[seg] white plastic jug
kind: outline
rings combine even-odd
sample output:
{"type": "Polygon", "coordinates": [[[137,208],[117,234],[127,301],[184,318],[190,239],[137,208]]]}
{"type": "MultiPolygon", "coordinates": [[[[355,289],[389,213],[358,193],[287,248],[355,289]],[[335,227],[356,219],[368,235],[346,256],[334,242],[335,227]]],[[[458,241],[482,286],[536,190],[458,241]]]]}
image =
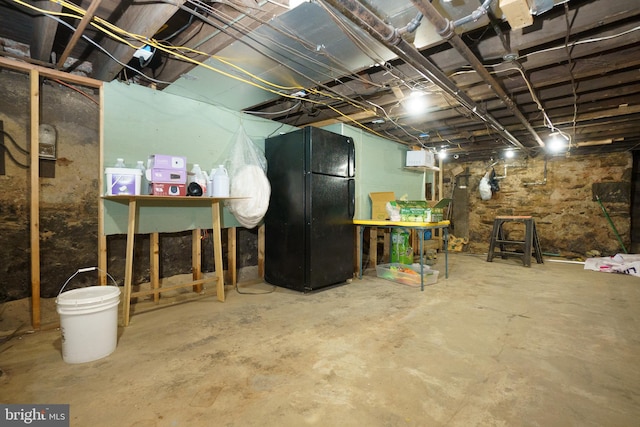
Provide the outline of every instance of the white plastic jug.
{"type": "Polygon", "coordinates": [[[189,175],[188,183],[195,182],[199,184],[202,190],[204,196],[207,194],[207,190],[208,178],[205,172],[200,168],[199,164],[194,164],[192,169],[189,175]]]}
{"type": "Polygon", "coordinates": [[[213,190],[212,197],[229,197],[229,177],[226,169],[223,165],[219,165],[219,167],[215,170],[215,174],[213,176],[213,190]]]}

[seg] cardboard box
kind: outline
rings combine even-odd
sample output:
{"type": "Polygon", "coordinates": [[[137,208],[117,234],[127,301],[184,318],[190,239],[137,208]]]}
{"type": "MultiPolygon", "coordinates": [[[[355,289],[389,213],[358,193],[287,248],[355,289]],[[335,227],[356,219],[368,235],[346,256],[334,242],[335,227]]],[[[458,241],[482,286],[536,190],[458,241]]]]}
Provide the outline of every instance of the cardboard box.
{"type": "Polygon", "coordinates": [[[435,167],[435,157],[433,152],[425,150],[413,150],[411,151],[407,151],[406,158],[406,167],[435,167]]]}
{"type": "Polygon", "coordinates": [[[183,170],[186,171],[187,165],[186,157],[167,155],[157,154],[149,156],[147,164],[147,169],[151,169],[155,168],[162,169],[183,170]]]}
{"type": "Polygon", "coordinates": [[[140,169],[128,168],[105,168],[107,195],[140,195],[142,172],[140,169]]]}
{"type": "Polygon", "coordinates": [[[528,2],[525,0],[499,0],[499,6],[507,20],[513,30],[519,29],[533,24],[533,19],[528,2]]]}
{"type": "Polygon", "coordinates": [[[151,183],[151,194],[159,196],[186,196],[186,184],[159,183],[151,183]]]}
{"type": "Polygon", "coordinates": [[[385,220],[389,218],[386,208],[386,204],[391,201],[395,200],[395,192],[373,192],[369,194],[372,206],[371,219],[374,220],[385,220]]]}
{"type": "Polygon", "coordinates": [[[187,180],[187,174],[186,170],[154,168],[153,168],[146,171],[146,177],[149,182],[156,183],[167,183],[186,184],[187,180]]]}
{"type": "Polygon", "coordinates": [[[432,208],[428,206],[427,201],[403,201],[397,200],[391,204],[399,211],[400,221],[407,222],[432,222],[432,208]]]}

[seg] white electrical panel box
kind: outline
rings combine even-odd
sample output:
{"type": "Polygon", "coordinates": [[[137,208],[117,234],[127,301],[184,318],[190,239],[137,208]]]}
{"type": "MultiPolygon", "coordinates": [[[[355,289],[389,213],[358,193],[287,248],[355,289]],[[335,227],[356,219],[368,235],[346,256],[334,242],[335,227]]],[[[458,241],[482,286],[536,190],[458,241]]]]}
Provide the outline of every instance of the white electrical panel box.
{"type": "Polygon", "coordinates": [[[413,150],[407,152],[406,159],[406,167],[435,167],[435,157],[433,152],[425,150],[413,150]]]}

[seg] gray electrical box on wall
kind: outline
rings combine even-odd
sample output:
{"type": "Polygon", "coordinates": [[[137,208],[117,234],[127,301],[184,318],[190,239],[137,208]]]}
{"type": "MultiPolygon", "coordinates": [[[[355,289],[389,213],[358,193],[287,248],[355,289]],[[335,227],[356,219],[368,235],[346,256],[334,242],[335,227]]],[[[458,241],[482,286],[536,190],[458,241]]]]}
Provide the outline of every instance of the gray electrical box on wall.
{"type": "Polygon", "coordinates": [[[56,146],[57,136],[55,127],[49,124],[39,124],[39,156],[41,159],[56,160],[56,146]]]}

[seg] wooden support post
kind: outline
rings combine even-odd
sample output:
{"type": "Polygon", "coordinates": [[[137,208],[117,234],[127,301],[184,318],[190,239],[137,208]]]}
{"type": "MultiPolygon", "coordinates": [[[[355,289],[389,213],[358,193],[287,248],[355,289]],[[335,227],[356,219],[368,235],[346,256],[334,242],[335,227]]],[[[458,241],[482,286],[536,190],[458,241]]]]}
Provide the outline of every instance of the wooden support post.
{"type": "Polygon", "coordinates": [[[160,285],[159,270],[159,251],[160,253],[159,244],[159,232],[155,232],[150,234],[150,280],[152,288],[155,292],[154,291],[153,297],[154,303],[158,304],[159,302],[160,294],[159,289],[160,285]]]}
{"type": "Polygon", "coordinates": [[[391,234],[389,229],[383,229],[383,261],[386,262],[390,262],[391,240],[391,234]]]}
{"type": "MultiPolygon", "coordinates": [[[[98,276],[99,284],[103,286],[107,285],[107,238],[104,232],[104,200],[99,197],[98,204],[98,265],[99,269],[98,276]]],[[[99,89],[99,165],[98,174],[99,178],[98,182],[100,195],[103,195],[104,181],[104,149],[104,92],[101,85],[99,89]]]]}
{"type": "Polygon", "coordinates": [[[30,72],[30,135],[31,139],[30,144],[30,236],[31,262],[31,281],[32,325],[34,329],[39,329],[41,324],[40,301],[40,254],[39,233],[40,229],[39,224],[39,147],[39,106],[40,102],[39,83],[39,72],[34,68],[30,72]]]}
{"type": "MultiPolygon", "coordinates": [[[[201,255],[202,257],[201,229],[193,229],[192,232],[192,277],[194,281],[202,279],[201,255]]],[[[202,284],[193,285],[193,291],[199,293],[202,291],[202,284]]]]}
{"type": "Polygon", "coordinates": [[[227,250],[228,260],[228,270],[231,277],[231,283],[234,287],[237,283],[237,231],[236,227],[232,227],[227,230],[228,240],[227,250]]]}
{"type": "Polygon", "coordinates": [[[216,275],[216,291],[218,300],[224,302],[225,298],[224,287],[224,270],[222,253],[221,232],[220,205],[218,201],[212,201],[212,232],[214,251],[214,267],[216,275]]]}
{"type": "Polygon", "coordinates": [[[135,226],[137,214],[137,203],[135,199],[132,199],[129,203],[128,224],[125,265],[124,295],[123,316],[123,325],[128,327],[130,316],[131,300],[133,276],[133,261],[135,232],[135,226]]]}
{"type": "Polygon", "coordinates": [[[377,265],[377,237],[378,231],[377,227],[370,227],[370,231],[369,254],[369,265],[374,269],[377,265]]]}

